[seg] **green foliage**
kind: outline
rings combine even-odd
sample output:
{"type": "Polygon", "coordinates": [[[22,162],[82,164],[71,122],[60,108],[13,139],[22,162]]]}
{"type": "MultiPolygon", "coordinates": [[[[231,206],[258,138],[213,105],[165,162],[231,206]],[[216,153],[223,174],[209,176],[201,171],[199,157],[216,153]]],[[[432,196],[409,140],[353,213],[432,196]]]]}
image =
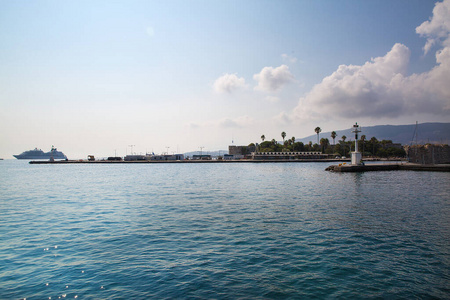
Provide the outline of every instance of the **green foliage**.
{"type": "MultiPolygon", "coordinates": [[[[264,141],[258,145],[258,152],[310,152],[315,151],[333,155],[345,156],[349,157],[351,151],[354,151],[354,141],[346,141],[346,137],[342,135],[341,140],[336,141],[336,145],[331,145],[329,138],[321,138],[319,144],[310,142],[307,144],[300,142],[295,142],[295,138],[287,139],[282,143],[278,143],[274,138],[270,141],[264,141]]],[[[390,140],[385,140],[379,141],[373,136],[369,141],[366,137],[361,136],[362,139],[358,140],[358,150],[363,153],[363,156],[393,157],[406,157],[405,149],[397,147],[390,140]]],[[[248,146],[254,146],[253,143],[248,146]]]]}
{"type": "Polygon", "coordinates": [[[387,151],[385,149],[381,148],[376,152],[376,155],[379,157],[386,158],[388,155],[387,151]]]}
{"type": "Polygon", "coordinates": [[[260,145],[259,144],[260,148],[265,148],[263,149],[267,148],[271,148],[272,146],[272,142],[270,141],[266,141],[262,142],[260,145]]]}
{"type": "Polygon", "coordinates": [[[388,157],[406,157],[406,153],[404,149],[403,148],[399,149],[400,148],[389,147],[391,148],[387,148],[386,152],[387,150],[388,157]]]}
{"type": "Polygon", "coordinates": [[[335,138],[337,137],[337,133],[334,131],[331,132],[331,137],[333,140],[333,144],[335,144],[335,138]]]}
{"type": "Polygon", "coordinates": [[[301,152],[305,151],[305,147],[303,143],[301,142],[295,142],[293,145],[293,151],[301,152]]]}

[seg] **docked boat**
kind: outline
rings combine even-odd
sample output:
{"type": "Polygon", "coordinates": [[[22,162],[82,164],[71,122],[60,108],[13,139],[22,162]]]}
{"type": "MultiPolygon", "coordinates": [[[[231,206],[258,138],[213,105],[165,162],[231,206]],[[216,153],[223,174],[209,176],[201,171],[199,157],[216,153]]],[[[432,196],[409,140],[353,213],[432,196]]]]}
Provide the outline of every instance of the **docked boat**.
{"type": "Polygon", "coordinates": [[[51,149],[49,152],[45,152],[40,149],[34,148],[36,149],[32,150],[26,151],[18,155],[13,155],[15,158],[20,159],[67,159],[66,155],[58,150],[53,145],[51,149]]]}

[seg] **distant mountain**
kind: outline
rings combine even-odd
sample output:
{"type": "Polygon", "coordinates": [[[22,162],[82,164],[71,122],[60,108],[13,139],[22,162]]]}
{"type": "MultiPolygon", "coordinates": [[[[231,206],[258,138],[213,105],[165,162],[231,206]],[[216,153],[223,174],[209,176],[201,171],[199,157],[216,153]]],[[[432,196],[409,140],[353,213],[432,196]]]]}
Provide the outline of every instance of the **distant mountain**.
{"type": "MultiPolygon", "coordinates": [[[[415,134],[416,124],[410,125],[383,125],[363,127],[362,126],[360,136],[365,135],[367,140],[374,136],[379,140],[391,140],[395,143],[400,143],[403,145],[409,145],[412,141],[416,142],[415,134]]],[[[450,123],[423,123],[417,125],[417,143],[422,144],[429,143],[450,144],[450,123]]],[[[354,129],[350,128],[345,130],[336,130],[337,135],[336,142],[344,135],[347,137],[347,140],[354,140],[354,133],[350,132],[354,129]]],[[[300,141],[306,144],[310,141],[317,144],[317,135],[316,134],[300,139],[296,139],[296,141],[300,141]]],[[[320,138],[328,138],[331,144],[333,142],[331,136],[331,131],[329,132],[320,132],[320,138]]]]}
{"type": "MultiPolygon", "coordinates": [[[[395,143],[400,143],[403,145],[409,145],[414,137],[414,143],[416,142],[415,135],[416,124],[410,125],[379,125],[375,126],[361,127],[362,132],[359,135],[365,135],[368,141],[371,137],[375,137],[379,140],[391,140],[395,143]]],[[[450,144],[450,123],[423,123],[417,125],[417,143],[422,144],[428,143],[439,144],[450,144]]],[[[346,141],[354,140],[354,133],[350,132],[354,129],[352,128],[344,130],[336,130],[337,135],[336,142],[340,141],[343,134],[347,137],[346,141]]],[[[317,134],[299,139],[297,137],[296,142],[302,142],[306,145],[311,140],[313,144],[317,142],[317,134]]],[[[228,150],[222,150],[218,151],[202,151],[202,154],[208,154],[214,157],[226,154],[228,154],[228,150]]],[[[320,132],[320,138],[328,138],[332,144],[331,132],[320,132]]],[[[183,153],[187,157],[191,157],[194,155],[200,154],[200,151],[194,151],[192,152],[183,153]]],[[[279,143],[283,143],[280,140],[279,143]]]]}
{"type": "Polygon", "coordinates": [[[194,155],[201,155],[199,154],[207,155],[211,155],[212,157],[223,156],[224,154],[228,154],[228,150],[218,150],[214,151],[196,151],[188,152],[184,153],[185,157],[191,157],[194,155]]]}

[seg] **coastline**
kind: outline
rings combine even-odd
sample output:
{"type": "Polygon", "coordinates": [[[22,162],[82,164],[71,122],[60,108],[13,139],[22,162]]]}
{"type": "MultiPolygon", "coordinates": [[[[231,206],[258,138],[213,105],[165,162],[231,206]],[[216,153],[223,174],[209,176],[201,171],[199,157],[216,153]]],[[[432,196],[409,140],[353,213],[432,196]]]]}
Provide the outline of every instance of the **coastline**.
{"type": "Polygon", "coordinates": [[[421,171],[431,171],[446,172],[450,172],[450,164],[437,164],[433,165],[429,164],[420,164],[412,163],[406,162],[408,163],[399,163],[377,164],[353,165],[342,164],[338,165],[332,165],[324,170],[334,172],[340,173],[357,172],[380,171],[394,171],[398,170],[421,171]]]}
{"type": "Polygon", "coordinates": [[[364,172],[381,171],[391,171],[402,170],[417,171],[450,172],[450,164],[440,164],[432,165],[428,164],[424,165],[406,162],[396,162],[382,161],[385,163],[375,164],[367,163],[364,165],[355,165],[347,164],[351,159],[296,159],[288,160],[284,159],[270,160],[244,160],[166,160],[159,161],[155,160],[131,161],[119,161],[97,160],[93,161],[83,160],[71,160],[49,161],[30,161],[29,164],[45,165],[49,164],[53,165],[64,164],[104,164],[108,165],[113,164],[200,164],[231,164],[242,163],[246,164],[251,163],[295,163],[328,162],[341,163],[338,165],[331,165],[324,170],[338,173],[364,172]]]}
{"type": "Polygon", "coordinates": [[[198,163],[252,163],[281,163],[296,162],[300,163],[317,162],[350,162],[350,159],[296,159],[288,160],[284,159],[266,160],[247,160],[244,159],[240,160],[148,160],[126,161],[119,161],[97,160],[93,161],[83,160],[72,160],[50,161],[30,161],[29,164],[157,164],[161,164],[198,163]]]}

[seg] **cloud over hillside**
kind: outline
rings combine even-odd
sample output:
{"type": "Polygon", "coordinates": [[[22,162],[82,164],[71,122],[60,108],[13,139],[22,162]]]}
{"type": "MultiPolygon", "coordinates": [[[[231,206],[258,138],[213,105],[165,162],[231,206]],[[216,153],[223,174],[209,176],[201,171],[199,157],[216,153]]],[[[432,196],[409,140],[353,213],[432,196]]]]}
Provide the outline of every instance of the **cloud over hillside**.
{"type": "Polygon", "coordinates": [[[434,44],[442,47],[436,53],[436,66],[428,72],[407,76],[406,71],[408,67],[411,53],[406,45],[396,43],[386,55],[372,59],[361,66],[353,65],[342,65],[334,72],[325,78],[303,97],[301,97],[297,106],[294,110],[293,118],[304,119],[323,119],[331,116],[339,118],[370,117],[368,118],[389,117],[394,118],[399,116],[417,113],[428,113],[446,115],[450,113],[450,52],[450,0],[446,0],[442,3],[437,3],[433,12],[433,17],[416,28],[416,32],[427,38],[424,48],[425,53],[429,51],[434,44]]]}

